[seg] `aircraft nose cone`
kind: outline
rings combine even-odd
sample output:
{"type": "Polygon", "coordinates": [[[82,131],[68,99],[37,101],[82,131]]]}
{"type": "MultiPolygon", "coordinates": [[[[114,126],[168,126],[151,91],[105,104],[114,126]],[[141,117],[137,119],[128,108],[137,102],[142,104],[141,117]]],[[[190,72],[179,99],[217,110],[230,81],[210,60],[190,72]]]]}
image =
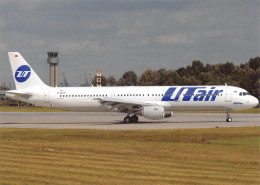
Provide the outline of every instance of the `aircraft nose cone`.
{"type": "Polygon", "coordinates": [[[251,105],[252,103],[252,107],[254,107],[258,105],[259,104],[259,100],[257,98],[253,97],[252,101],[251,105]]]}

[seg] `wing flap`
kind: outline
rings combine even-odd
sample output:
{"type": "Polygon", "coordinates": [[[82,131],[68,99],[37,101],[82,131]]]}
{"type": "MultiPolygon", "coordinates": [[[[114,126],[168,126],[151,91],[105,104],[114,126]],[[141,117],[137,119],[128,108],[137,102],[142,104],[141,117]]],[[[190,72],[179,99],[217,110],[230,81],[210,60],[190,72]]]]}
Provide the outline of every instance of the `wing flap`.
{"type": "Polygon", "coordinates": [[[114,111],[123,112],[127,112],[129,111],[134,112],[140,110],[144,106],[154,105],[154,103],[150,103],[139,101],[123,100],[124,99],[114,98],[110,98],[104,97],[106,98],[96,98],[96,100],[99,100],[102,106],[106,107],[109,111],[109,109],[114,111]]]}

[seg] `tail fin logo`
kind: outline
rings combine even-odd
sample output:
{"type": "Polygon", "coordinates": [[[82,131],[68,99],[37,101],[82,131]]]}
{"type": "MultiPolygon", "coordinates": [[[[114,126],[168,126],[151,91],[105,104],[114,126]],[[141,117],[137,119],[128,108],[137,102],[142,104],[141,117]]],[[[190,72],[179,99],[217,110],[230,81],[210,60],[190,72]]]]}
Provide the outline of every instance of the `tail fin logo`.
{"type": "Polygon", "coordinates": [[[29,66],[25,65],[21,66],[17,69],[15,74],[15,78],[17,82],[24,82],[30,77],[31,73],[31,68],[29,66]]]}

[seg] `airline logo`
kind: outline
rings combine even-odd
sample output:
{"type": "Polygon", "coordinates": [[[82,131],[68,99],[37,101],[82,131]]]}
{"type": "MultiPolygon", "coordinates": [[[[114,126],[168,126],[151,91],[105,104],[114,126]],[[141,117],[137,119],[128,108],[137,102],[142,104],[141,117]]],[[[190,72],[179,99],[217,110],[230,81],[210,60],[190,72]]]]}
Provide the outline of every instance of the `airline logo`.
{"type": "Polygon", "coordinates": [[[17,82],[22,82],[20,83],[24,82],[30,77],[31,73],[31,68],[29,66],[25,65],[21,66],[17,69],[15,74],[15,78],[17,82]]]}
{"type": "Polygon", "coordinates": [[[177,88],[176,87],[172,87],[168,89],[162,99],[162,101],[178,101],[182,99],[182,101],[192,101],[190,100],[197,101],[215,101],[219,93],[223,92],[223,90],[214,89],[217,87],[212,87],[208,90],[207,91],[206,87],[184,87],[180,88],[178,92],[174,93],[177,88]],[[175,97],[171,97],[174,95],[175,95],[175,97]]]}

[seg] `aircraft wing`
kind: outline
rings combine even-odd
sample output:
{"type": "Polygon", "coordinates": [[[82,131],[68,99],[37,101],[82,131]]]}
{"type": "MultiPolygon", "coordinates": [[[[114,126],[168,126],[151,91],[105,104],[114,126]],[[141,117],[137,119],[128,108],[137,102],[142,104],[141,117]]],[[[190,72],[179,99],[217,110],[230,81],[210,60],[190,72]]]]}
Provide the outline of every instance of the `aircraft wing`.
{"type": "Polygon", "coordinates": [[[102,106],[106,107],[108,110],[122,112],[132,112],[140,110],[143,106],[156,105],[155,103],[150,103],[139,101],[130,101],[117,98],[108,98],[104,97],[106,98],[97,98],[97,100],[99,100],[102,106]]]}

